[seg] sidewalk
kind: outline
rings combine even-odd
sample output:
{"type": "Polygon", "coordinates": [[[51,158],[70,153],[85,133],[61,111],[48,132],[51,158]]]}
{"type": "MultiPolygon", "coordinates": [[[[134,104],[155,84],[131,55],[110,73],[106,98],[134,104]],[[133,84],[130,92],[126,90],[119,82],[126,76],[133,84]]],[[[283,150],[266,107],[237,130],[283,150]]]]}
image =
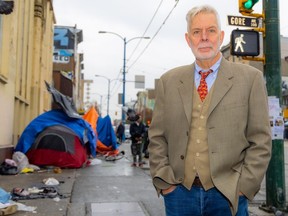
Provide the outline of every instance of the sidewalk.
{"type": "Polygon", "coordinates": [[[54,178],[62,182],[59,186],[59,192],[68,198],[57,200],[47,198],[43,199],[19,200],[18,202],[22,203],[29,207],[37,207],[34,212],[20,211],[12,215],[17,216],[92,216],[96,215],[105,216],[114,216],[118,215],[133,216],[141,216],[150,215],[165,216],[162,199],[157,197],[156,193],[151,181],[147,164],[143,168],[131,167],[130,143],[125,143],[120,146],[120,151],[124,150],[125,154],[123,158],[115,161],[107,161],[102,157],[96,159],[101,160],[101,164],[99,164],[79,169],[63,169],[61,174],[54,173],[52,168],[45,171],[25,174],[19,174],[15,176],[10,176],[0,175],[0,187],[7,192],[11,192],[13,188],[18,187],[27,189],[40,184],[46,178],[54,178]]]}
{"type": "MultiPolygon", "coordinates": [[[[266,216],[273,215],[275,214],[270,214],[258,208],[262,205],[262,204],[266,202],[266,188],[265,179],[264,179],[261,185],[260,191],[257,193],[254,199],[249,205],[249,212],[251,215],[252,216],[266,216]]],[[[285,178],[286,196],[286,204],[288,200],[288,140],[284,140],[284,150],[285,168],[285,178]]],[[[287,213],[284,215],[288,215],[287,213]]]]}
{"type": "Polygon", "coordinates": [[[22,200],[17,202],[24,204],[28,207],[37,207],[34,212],[18,211],[12,215],[18,216],[22,215],[28,216],[32,215],[47,216],[61,216],[66,215],[66,212],[69,205],[70,201],[71,194],[73,190],[73,184],[74,184],[77,171],[74,169],[68,169],[62,170],[62,174],[56,174],[51,170],[42,170],[44,171],[39,173],[19,174],[15,176],[8,176],[0,175],[0,187],[7,192],[11,192],[13,188],[18,187],[27,189],[38,185],[42,183],[44,179],[53,177],[59,181],[65,182],[59,185],[59,192],[68,197],[64,199],[60,199],[60,201],[55,201],[49,198],[41,199],[22,200]]]}
{"type": "MultiPolygon", "coordinates": [[[[37,207],[35,212],[19,211],[13,214],[15,216],[84,216],[116,216],[120,215],[131,216],[165,216],[163,202],[162,198],[158,198],[151,181],[148,159],[143,168],[134,167],[130,167],[132,158],[130,152],[130,143],[123,143],[119,149],[126,152],[123,158],[115,161],[107,161],[103,158],[96,158],[101,160],[101,164],[79,169],[63,169],[61,174],[55,174],[51,168],[38,173],[20,174],[13,176],[6,176],[0,175],[0,187],[9,193],[14,187],[27,188],[40,184],[46,178],[52,177],[62,182],[59,186],[59,192],[67,198],[58,200],[48,198],[42,199],[24,200],[18,201],[27,206],[32,206],[37,207]]],[[[261,189],[253,201],[249,205],[249,211],[251,216],[271,216],[275,214],[269,214],[259,209],[260,205],[265,202],[266,196],[265,180],[263,182],[261,189]]],[[[285,155],[287,155],[288,143],[285,143],[285,155]]],[[[285,164],[287,168],[287,161],[285,164]]]]}

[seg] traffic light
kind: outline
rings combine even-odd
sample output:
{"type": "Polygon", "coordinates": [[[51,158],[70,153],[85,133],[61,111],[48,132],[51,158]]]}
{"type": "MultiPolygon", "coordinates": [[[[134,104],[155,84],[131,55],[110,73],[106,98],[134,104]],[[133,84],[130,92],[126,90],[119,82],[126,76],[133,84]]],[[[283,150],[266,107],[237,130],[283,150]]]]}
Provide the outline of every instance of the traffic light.
{"type": "Polygon", "coordinates": [[[253,11],[252,7],[253,9],[253,6],[260,0],[239,0],[239,12],[242,13],[240,12],[252,13],[253,11]]]}

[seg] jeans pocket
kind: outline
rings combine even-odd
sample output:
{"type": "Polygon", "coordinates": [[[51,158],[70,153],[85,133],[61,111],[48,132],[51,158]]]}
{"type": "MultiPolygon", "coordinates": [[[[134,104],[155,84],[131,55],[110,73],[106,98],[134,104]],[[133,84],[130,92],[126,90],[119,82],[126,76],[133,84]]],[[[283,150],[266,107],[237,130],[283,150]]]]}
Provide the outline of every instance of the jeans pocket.
{"type": "Polygon", "coordinates": [[[164,197],[166,197],[175,193],[179,187],[179,185],[175,185],[175,188],[174,186],[173,190],[170,191],[163,194],[163,192],[161,192],[161,195],[164,197]]]}

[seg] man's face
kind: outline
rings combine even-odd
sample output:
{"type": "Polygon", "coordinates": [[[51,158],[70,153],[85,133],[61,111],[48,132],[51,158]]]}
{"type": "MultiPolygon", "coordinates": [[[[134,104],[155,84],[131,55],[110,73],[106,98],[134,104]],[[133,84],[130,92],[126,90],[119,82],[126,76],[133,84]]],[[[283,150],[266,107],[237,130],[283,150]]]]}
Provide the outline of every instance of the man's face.
{"type": "Polygon", "coordinates": [[[194,18],[190,26],[190,31],[185,35],[187,43],[191,49],[197,60],[213,60],[219,52],[221,44],[222,44],[224,36],[224,32],[219,29],[217,22],[216,16],[211,13],[198,13],[194,18]]]}

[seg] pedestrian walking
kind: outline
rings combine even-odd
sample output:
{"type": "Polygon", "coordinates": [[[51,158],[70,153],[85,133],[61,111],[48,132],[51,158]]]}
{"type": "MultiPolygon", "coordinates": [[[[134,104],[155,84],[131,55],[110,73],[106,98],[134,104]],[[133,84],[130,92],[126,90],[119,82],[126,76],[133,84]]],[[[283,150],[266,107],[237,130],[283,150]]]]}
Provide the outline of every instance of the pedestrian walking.
{"type": "Polygon", "coordinates": [[[196,59],[193,64],[174,68],[163,75],[158,82],[155,103],[152,120],[149,131],[149,152],[150,170],[155,188],[164,197],[166,216],[187,215],[198,216],[202,215],[211,216],[248,216],[248,200],[252,200],[259,189],[268,165],[271,154],[271,130],[269,124],[267,94],[262,72],[250,66],[227,61],[220,52],[220,47],[223,41],[224,36],[217,11],[208,4],[190,9],[186,15],[187,25],[186,41],[196,59]]]}
{"type": "Polygon", "coordinates": [[[118,126],[116,131],[116,135],[120,144],[123,142],[124,132],[125,129],[123,124],[122,123],[121,121],[118,126]]]}
{"type": "Polygon", "coordinates": [[[143,149],[143,139],[145,132],[145,127],[142,121],[141,115],[137,115],[135,120],[136,120],[135,122],[131,123],[130,127],[131,141],[131,152],[133,157],[133,161],[132,166],[137,166],[142,167],[143,165],[142,159],[143,149]]]}
{"type": "Polygon", "coordinates": [[[145,125],[145,130],[143,138],[143,153],[145,158],[149,158],[149,153],[148,149],[149,141],[148,131],[149,129],[149,125],[147,125],[149,124],[145,125]]]}

